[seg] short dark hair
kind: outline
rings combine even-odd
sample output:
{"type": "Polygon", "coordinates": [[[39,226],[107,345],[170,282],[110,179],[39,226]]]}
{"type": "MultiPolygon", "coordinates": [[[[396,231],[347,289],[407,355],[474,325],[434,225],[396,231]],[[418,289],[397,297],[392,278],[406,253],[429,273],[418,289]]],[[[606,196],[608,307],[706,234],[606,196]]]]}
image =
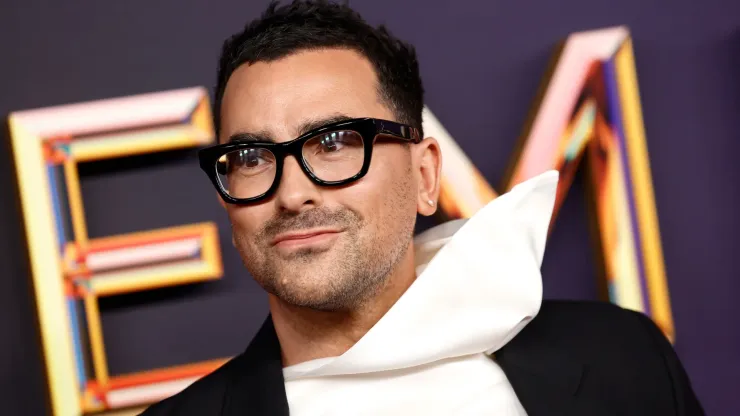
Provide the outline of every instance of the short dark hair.
{"type": "Polygon", "coordinates": [[[392,36],[385,26],[372,27],[355,11],[346,4],[339,4],[324,0],[295,0],[288,4],[279,5],[277,1],[272,1],[260,18],[248,23],[242,31],[232,36],[224,42],[219,64],[214,111],[216,129],[220,130],[221,103],[227,82],[234,70],[243,64],[274,61],[299,51],[324,48],[345,48],[359,52],[369,60],[377,74],[379,95],[400,122],[421,129],[424,92],[414,47],[392,36]]]}

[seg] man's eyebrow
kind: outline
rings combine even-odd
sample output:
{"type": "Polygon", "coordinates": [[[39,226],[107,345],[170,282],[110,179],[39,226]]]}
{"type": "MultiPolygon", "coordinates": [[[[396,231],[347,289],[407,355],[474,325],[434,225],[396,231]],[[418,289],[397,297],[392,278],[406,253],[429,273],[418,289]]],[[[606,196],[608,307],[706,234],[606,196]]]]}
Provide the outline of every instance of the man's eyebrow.
{"type": "MultiPolygon", "coordinates": [[[[297,133],[296,138],[311,131],[333,123],[351,120],[354,118],[344,114],[337,113],[329,116],[307,120],[300,124],[297,133]]],[[[276,141],[272,135],[268,132],[238,132],[233,134],[229,137],[228,142],[264,142],[275,143],[276,141]]]]}
{"type": "Polygon", "coordinates": [[[325,126],[334,123],[351,120],[354,118],[347,115],[338,113],[325,117],[311,119],[304,121],[300,126],[298,130],[298,137],[311,131],[325,126]]]}
{"type": "Polygon", "coordinates": [[[274,143],[275,141],[269,134],[261,132],[260,133],[238,132],[237,133],[230,135],[228,142],[267,142],[274,143]]]}

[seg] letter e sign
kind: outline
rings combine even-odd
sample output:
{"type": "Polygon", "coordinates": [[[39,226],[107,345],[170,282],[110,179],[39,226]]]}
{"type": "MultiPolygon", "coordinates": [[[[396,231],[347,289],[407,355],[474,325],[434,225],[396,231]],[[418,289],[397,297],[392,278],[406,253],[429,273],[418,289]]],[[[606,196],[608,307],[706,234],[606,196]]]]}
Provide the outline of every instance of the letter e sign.
{"type": "Polygon", "coordinates": [[[220,278],[223,272],[217,229],[214,223],[187,224],[175,227],[89,239],[78,172],[79,163],[203,146],[215,140],[210,106],[206,89],[198,87],[16,112],[10,114],[9,123],[41,336],[51,407],[54,415],[78,415],[144,405],[171,395],[224,362],[219,360],[115,376],[109,375],[98,302],[101,297],[220,278]]]}

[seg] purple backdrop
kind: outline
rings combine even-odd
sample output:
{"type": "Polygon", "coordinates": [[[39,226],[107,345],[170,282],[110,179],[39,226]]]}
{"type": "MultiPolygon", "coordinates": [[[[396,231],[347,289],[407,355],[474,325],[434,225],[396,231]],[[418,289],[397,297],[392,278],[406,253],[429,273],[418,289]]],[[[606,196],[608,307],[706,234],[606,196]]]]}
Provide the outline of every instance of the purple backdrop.
{"type": "MultiPolygon", "coordinates": [[[[731,161],[740,153],[740,3],[733,0],[674,0],[671,4],[641,0],[564,0],[556,2],[357,0],[351,2],[373,23],[385,22],[395,33],[417,45],[429,105],[491,183],[498,184],[555,43],[571,32],[620,24],[631,26],[666,263],[677,332],[677,350],[709,415],[740,415],[737,391],[740,384],[740,309],[734,299],[740,285],[730,262],[740,243],[738,179],[740,168],[731,161]]],[[[0,5],[0,115],[15,110],[198,85],[213,85],[220,41],[262,10],[262,1],[204,1],[38,2],[21,0],[0,5]]],[[[246,345],[266,313],[266,299],[246,274],[231,247],[226,221],[207,183],[198,171],[191,152],[178,152],[111,165],[90,165],[80,170],[92,236],[206,220],[218,220],[227,273],[222,282],[101,301],[111,372],[116,373],[237,353],[246,345]],[[152,346],[146,353],[130,347],[144,343],[152,346]],[[152,180],[167,192],[153,192],[152,180]],[[174,197],[177,209],[166,203],[174,197]]],[[[0,159],[0,338],[0,397],[4,397],[4,414],[42,415],[44,382],[36,331],[7,134],[3,130],[0,159]]],[[[566,202],[548,247],[544,268],[546,297],[593,299],[596,289],[581,180],[577,180],[566,202]]]]}

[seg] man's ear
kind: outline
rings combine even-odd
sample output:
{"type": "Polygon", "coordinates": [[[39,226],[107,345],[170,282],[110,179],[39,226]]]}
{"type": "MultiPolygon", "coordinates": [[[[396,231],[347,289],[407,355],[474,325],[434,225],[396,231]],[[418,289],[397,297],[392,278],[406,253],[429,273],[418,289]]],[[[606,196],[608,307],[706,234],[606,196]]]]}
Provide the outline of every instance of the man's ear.
{"type": "Polygon", "coordinates": [[[437,209],[437,201],[439,196],[441,176],[442,158],[441,150],[439,144],[436,139],[429,137],[414,146],[414,156],[418,161],[416,165],[418,170],[418,182],[417,209],[418,213],[425,216],[433,215],[437,209]]]}

